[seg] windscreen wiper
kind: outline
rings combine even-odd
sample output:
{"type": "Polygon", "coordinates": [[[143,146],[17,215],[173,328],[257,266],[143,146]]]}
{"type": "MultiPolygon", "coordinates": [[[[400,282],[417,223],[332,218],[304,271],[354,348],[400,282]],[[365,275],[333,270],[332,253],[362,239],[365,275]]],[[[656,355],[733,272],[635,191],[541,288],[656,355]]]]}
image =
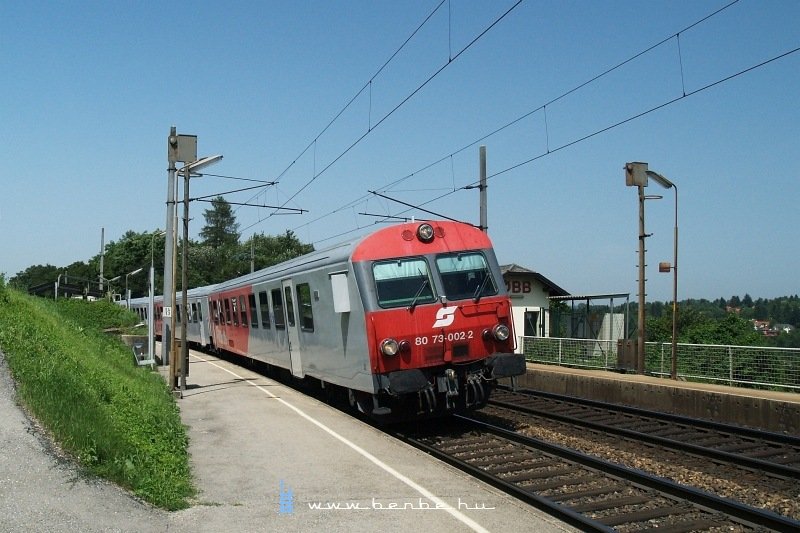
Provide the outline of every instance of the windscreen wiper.
{"type": "MultiPolygon", "coordinates": [[[[425,278],[416,293],[413,299],[408,308],[409,311],[413,311],[419,298],[423,291],[428,285],[429,282],[427,278],[425,278]]],[[[421,271],[418,270],[421,276],[423,275],[421,271]]]]}
{"type": "Polygon", "coordinates": [[[480,299],[482,293],[486,286],[489,279],[491,275],[487,268],[484,273],[485,275],[480,285],[476,290],[473,295],[473,299],[474,303],[478,303],[480,299]]]}

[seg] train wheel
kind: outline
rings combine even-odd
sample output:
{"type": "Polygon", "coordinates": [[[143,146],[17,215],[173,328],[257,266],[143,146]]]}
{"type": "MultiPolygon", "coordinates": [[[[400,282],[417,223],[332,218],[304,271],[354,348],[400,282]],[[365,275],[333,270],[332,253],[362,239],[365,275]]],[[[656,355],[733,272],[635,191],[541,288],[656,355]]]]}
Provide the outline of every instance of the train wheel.
{"type": "Polygon", "coordinates": [[[348,404],[353,411],[358,413],[367,414],[371,412],[371,397],[365,393],[351,389],[348,389],[348,404]]]}
{"type": "Polygon", "coordinates": [[[353,409],[357,409],[357,401],[355,396],[355,392],[351,389],[348,388],[347,391],[348,398],[348,402],[349,406],[353,409]]]}

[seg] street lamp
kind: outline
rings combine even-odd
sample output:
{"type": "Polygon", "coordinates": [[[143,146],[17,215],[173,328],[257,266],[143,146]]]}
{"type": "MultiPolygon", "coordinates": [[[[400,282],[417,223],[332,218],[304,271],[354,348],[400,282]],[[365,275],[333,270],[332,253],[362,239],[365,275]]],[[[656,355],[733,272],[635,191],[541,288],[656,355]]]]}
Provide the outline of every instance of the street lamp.
{"type": "Polygon", "coordinates": [[[145,269],[141,267],[125,275],[125,289],[126,305],[129,310],[130,306],[130,293],[128,287],[128,277],[140,273],[145,269]]]}
{"type": "Polygon", "coordinates": [[[677,296],[678,270],[678,192],[676,184],[655,171],[646,170],[647,176],[666,189],[673,188],[675,193],[674,214],[673,266],[666,262],[659,263],[659,271],[668,273],[671,269],[673,273],[673,301],[672,332],[671,355],[671,379],[677,380],[677,325],[678,311],[677,296]]]}
{"type": "Polygon", "coordinates": [[[109,299],[113,299],[113,294],[112,290],[111,285],[112,282],[117,281],[123,276],[120,275],[113,278],[109,279],[100,276],[100,283],[106,282],[104,283],[106,283],[108,287],[108,291],[109,299]]]}
{"type": "Polygon", "coordinates": [[[182,340],[181,345],[180,384],[182,397],[186,387],[186,366],[188,358],[187,332],[188,326],[188,264],[189,222],[189,185],[192,172],[197,172],[201,169],[217,162],[223,158],[222,154],[202,158],[186,165],[182,169],[184,177],[184,219],[183,236],[182,259],[182,295],[183,311],[181,314],[181,336],[182,340]]]}

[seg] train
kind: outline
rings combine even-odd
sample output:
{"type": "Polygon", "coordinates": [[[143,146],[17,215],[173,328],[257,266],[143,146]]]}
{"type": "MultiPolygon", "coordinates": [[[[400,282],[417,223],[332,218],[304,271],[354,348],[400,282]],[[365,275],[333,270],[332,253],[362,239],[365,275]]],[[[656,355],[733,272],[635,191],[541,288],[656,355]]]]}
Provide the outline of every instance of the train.
{"type": "MultiPolygon", "coordinates": [[[[295,378],[341,392],[353,408],[375,419],[394,420],[435,417],[484,407],[498,379],[525,374],[525,356],[515,352],[511,304],[488,234],[469,224],[450,221],[399,222],[351,240],[217,284],[188,290],[185,304],[178,292],[175,317],[177,338],[181,338],[180,313],[188,313],[186,339],[191,346],[257,360],[285,371],[295,378]]],[[[155,331],[160,335],[164,318],[164,298],[158,296],[154,305],[155,331]]],[[[131,299],[129,307],[147,322],[148,298],[131,299]]]]}

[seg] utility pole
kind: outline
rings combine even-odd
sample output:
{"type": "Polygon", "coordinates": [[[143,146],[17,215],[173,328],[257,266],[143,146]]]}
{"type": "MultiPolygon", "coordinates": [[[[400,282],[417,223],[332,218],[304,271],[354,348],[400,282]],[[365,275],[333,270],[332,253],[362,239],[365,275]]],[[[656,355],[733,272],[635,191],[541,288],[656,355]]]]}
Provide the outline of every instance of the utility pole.
{"type": "Polygon", "coordinates": [[[99,284],[99,289],[102,294],[104,287],[104,226],[101,230],[101,247],[100,251],[99,284]]]}
{"type": "Polygon", "coordinates": [[[176,303],[175,286],[177,234],[176,220],[177,216],[177,200],[176,162],[180,161],[189,164],[197,161],[197,137],[193,135],[180,135],[176,133],[176,127],[172,125],[168,139],[168,186],[166,228],[163,295],[164,301],[164,312],[162,324],[162,364],[170,364],[172,348],[174,344],[176,303]]]}
{"type": "Polygon", "coordinates": [[[487,199],[487,174],[486,151],[486,145],[479,146],[480,170],[480,183],[479,187],[480,203],[480,229],[484,232],[488,232],[487,199]]]}
{"type": "Polygon", "coordinates": [[[657,196],[646,196],[644,190],[648,183],[648,163],[636,162],[629,162],[624,166],[626,181],[626,186],[634,186],[638,187],[639,211],[638,234],[639,243],[638,248],[638,311],[636,371],[639,375],[645,372],[645,301],[646,297],[645,288],[646,281],[645,276],[645,239],[651,235],[645,234],[645,224],[644,205],[646,199],[661,198],[657,196]]]}
{"type": "Polygon", "coordinates": [[[645,240],[647,236],[645,232],[644,207],[645,197],[643,185],[638,185],[639,211],[639,223],[638,227],[639,233],[638,258],[638,306],[637,351],[636,371],[639,375],[644,373],[645,338],[645,302],[646,298],[645,289],[645,240]]]}
{"type": "Polygon", "coordinates": [[[168,181],[166,227],[163,285],[163,297],[164,311],[162,319],[162,364],[168,365],[170,361],[170,355],[172,347],[172,338],[173,330],[172,317],[174,313],[174,289],[173,266],[175,250],[173,237],[174,233],[175,187],[175,180],[176,164],[178,156],[178,137],[176,133],[176,127],[172,125],[168,139],[168,181]]]}

